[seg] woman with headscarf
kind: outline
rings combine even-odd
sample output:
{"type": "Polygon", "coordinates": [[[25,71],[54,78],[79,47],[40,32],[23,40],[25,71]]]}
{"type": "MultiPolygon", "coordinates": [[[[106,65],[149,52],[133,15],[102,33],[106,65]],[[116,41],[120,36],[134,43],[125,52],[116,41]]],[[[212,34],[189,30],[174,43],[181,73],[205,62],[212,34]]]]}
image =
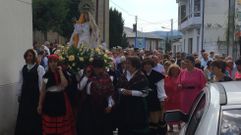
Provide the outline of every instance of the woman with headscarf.
{"type": "Polygon", "coordinates": [[[65,90],[68,85],[68,80],[67,82],[66,76],[63,72],[61,67],[57,65],[59,59],[57,55],[53,54],[49,56],[48,57],[48,65],[49,69],[48,70],[43,77],[42,87],[40,93],[39,104],[37,109],[38,113],[42,115],[42,129],[43,135],[57,134],[60,135],[75,135],[74,123],[73,118],[72,108],[65,90]]]}
{"type": "MultiPolygon", "coordinates": [[[[80,90],[85,93],[86,96],[84,100],[81,101],[82,106],[79,106],[81,110],[78,110],[77,121],[77,129],[78,135],[113,135],[112,131],[111,118],[109,114],[111,113],[114,102],[112,96],[114,92],[114,87],[112,81],[105,68],[105,64],[103,59],[98,57],[95,57],[93,61],[91,67],[92,65],[93,75],[90,74],[82,79],[85,79],[81,81],[81,88],[80,90]]],[[[86,69],[89,70],[91,69],[86,69]]]]}
{"type": "Polygon", "coordinates": [[[25,52],[24,57],[26,63],[20,72],[20,78],[18,88],[19,94],[18,92],[19,108],[17,120],[17,124],[15,130],[15,135],[41,135],[41,118],[39,114],[38,116],[37,110],[39,95],[39,91],[41,86],[42,78],[45,72],[43,67],[37,64],[37,57],[35,51],[32,49],[30,49],[25,52]]]}
{"type": "Polygon", "coordinates": [[[148,81],[144,74],[140,71],[141,63],[139,57],[135,57],[133,56],[127,58],[126,65],[128,71],[120,77],[120,78],[117,84],[117,87],[120,93],[118,109],[119,111],[119,124],[120,122],[119,129],[119,135],[148,135],[149,133],[148,114],[146,97],[148,96],[149,87],[148,86],[148,81]]]}
{"type": "Polygon", "coordinates": [[[202,70],[195,67],[195,60],[193,56],[186,56],[185,60],[186,69],[182,70],[179,76],[178,81],[178,86],[180,90],[181,94],[180,104],[180,108],[184,113],[188,114],[195,99],[204,87],[207,81],[204,74],[202,70]]]}

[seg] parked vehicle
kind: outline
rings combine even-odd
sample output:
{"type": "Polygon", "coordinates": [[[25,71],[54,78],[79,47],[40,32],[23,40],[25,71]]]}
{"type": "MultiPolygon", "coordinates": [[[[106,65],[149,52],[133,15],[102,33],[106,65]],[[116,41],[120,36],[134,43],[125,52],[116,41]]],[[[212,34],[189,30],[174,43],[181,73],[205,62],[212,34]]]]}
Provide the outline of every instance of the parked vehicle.
{"type": "Polygon", "coordinates": [[[184,114],[177,110],[170,111],[166,112],[165,117],[166,121],[182,121],[186,123],[180,131],[180,135],[241,135],[241,82],[235,81],[230,82],[216,83],[211,83],[206,86],[196,99],[189,114],[184,114]]]}

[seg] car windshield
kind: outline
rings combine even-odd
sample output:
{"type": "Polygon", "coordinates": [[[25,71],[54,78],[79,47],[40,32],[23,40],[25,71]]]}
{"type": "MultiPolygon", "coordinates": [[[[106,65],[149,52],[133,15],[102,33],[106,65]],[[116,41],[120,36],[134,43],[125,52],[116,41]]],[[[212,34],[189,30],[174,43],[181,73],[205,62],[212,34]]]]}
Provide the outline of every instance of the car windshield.
{"type": "Polygon", "coordinates": [[[233,109],[231,110],[223,110],[222,114],[221,127],[221,131],[220,129],[221,135],[241,135],[241,109],[233,109]]]}
{"type": "Polygon", "coordinates": [[[194,135],[197,128],[202,117],[204,113],[204,110],[206,102],[206,95],[203,93],[202,92],[198,98],[196,99],[199,99],[195,101],[198,102],[196,106],[193,106],[196,108],[193,108],[194,110],[191,116],[191,118],[186,131],[186,135],[194,135]]]}

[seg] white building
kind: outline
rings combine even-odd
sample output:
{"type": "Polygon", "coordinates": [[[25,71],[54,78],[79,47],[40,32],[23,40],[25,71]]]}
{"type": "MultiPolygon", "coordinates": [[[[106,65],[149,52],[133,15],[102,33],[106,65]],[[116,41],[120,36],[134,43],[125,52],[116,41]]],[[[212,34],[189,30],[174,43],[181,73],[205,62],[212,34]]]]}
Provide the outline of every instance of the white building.
{"type": "MultiPolygon", "coordinates": [[[[138,36],[137,44],[136,48],[141,48],[145,50],[158,50],[158,49],[162,50],[166,50],[165,42],[165,38],[162,37],[155,34],[140,32],[138,30],[138,33],[137,38],[138,36]]],[[[135,47],[135,38],[136,36],[134,31],[130,28],[124,27],[124,33],[126,33],[126,35],[129,45],[135,47]]]]}
{"type": "Polygon", "coordinates": [[[171,50],[174,54],[178,52],[182,52],[182,39],[177,39],[179,40],[172,41],[171,48],[171,50]]]}
{"type": "Polygon", "coordinates": [[[220,54],[227,54],[226,42],[227,38],[228,20],[228,11],[229,5],[228,0],[177,0],[179,7],[179,18],[178,16],[179,24],[179,30],[183,33],[182,48],[183,51],[189,53],[193,53],[195,52],[200,53],[201,50],[204,49],[207,51],[214,51],[220,54]]]}
{"type": "Polygon", "coordinates": [[[23,54],[25,50],[32,47],[32,11],[31,0],[0,0],[0,40],[1,44],[0,49],[0,92],[0,135],[13,135],[16,119],[18,104],[16,96],[16,85],[18,81],[19,71],[22,67],[24,63],[23,54]]]}

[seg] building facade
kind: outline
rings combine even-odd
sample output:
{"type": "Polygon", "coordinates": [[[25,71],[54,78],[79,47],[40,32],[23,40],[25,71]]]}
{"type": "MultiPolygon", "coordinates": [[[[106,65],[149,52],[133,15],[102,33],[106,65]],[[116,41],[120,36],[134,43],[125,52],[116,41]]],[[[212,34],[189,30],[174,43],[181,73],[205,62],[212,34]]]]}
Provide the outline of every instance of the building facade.
{"type": "Polygon", "coordinates": [[[0,17],[1,15],[0,24],[0,39],[1,43],[0,50],[0,81],[0,122],[1,120],[0,127],[0,135],[13,135],[16,119],[18,105],[16,93],[16,88],[19,76],[19,72],[25,62],[24,61],[23,55],[26,50],[27,49],[32,47],[32,5],[31,0],[0,0],[0,17]]]}
{"type": "Polygon", "coordinates": [[[126,34],[127,40],[129,44],[130,47],[138,48],[150,51],[151,50],[166,50],[166,46],[165,39],[164,37],[161,37],[157,35],[148,33],[140,32],[138,30],[137,39],[137,44],[135,44],[136,40],[135,32],[130,28],[124,27],[124,33],[126,34]]]}
{"type": "Polygon", "coordinates": [[[187,53],[200,53],[201,50],[204,49],[207,51],[214,51],[220,54],[227,54],[227,42],[228,17],[229,4],[227,0],[177,0],[178,5],[179,9],[178,19],[179,25],[179,30],[183,33],[182,44],[182,50],[187,53]]]}
{"type": "Polygon", "coordinates": [[[174,41],[173,41],[171,45],[171,51],[175,54],[178,52],[182,52],[182,39],[178,39],[174,41]]]}
{"type": "Polygon", "coordinates": [[[107,49],[109,46],[109,0],[93,0],[95,7],[95,12],[94,17],[95,15],[97,25],[99,26],[100,32],[101,40],[107,44],[107,49]]]}

